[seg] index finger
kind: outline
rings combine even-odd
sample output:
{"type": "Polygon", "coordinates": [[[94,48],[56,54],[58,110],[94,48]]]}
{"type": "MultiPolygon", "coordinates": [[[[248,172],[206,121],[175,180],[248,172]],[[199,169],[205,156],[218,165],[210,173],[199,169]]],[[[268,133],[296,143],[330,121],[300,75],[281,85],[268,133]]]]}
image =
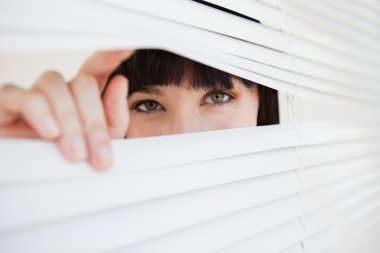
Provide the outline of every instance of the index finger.
{"type": "Polygon", "coordinates": [[[134,54],[135,50],[115,50],[113,51],[101,51],[97,52],[92,55],[85,61],[80,70],[78,74],[84,74],[92,76],[97,80],[101,92],[103,90],[109,75],[111,74],[113,70],[117,68],[121,62],[129,58],[134,54]]]}

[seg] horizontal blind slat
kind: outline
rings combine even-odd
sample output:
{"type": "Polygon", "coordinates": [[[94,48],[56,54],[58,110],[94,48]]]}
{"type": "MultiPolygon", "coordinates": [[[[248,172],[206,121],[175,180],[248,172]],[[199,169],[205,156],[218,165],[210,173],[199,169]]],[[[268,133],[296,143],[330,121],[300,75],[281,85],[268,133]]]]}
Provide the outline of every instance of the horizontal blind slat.
{"type": "Polygon", "coordinates": [[[135,2],[123,2],[115,0],[103,0],[99,3],[111,4],[118,7],[123,7],[156,16],[204,29],[234,37],[269,47],[277,50],[286,51],[286,47],[287,43],[286,38],[282,32],[267,28],[255,22],[238,17],[192,1],[166,0],[163,2],[159,2],[146,0],[135,2]],[[171,5],[171,9],[160,8],[164,4],[171,5]],[[194,19],[194,15],[196,15],[197,19],[194,19]],[[171,11],[176,8],[175,12],[171,11]],[[160,12],[156,12],[159,8],[160,12]],[[223,22],[223,26],[219,25],[223,22]]]}
{"type": "Polygon", "coordinates": [[[215,251],[215,253],[250,253],[255,251],[262,253],[276,253],[281,250],[285,249],[304,238],[304,232],[299,218],[291,221],[252,237],[248,238],[222,249],[215,251]]]}
{"type": "Polygon", "coordinates": [[[372,187],[378,184],[379,178],[379,174],[378,169],[373,169],[371,171],[340,180],[327,185],[322,185],[313,189],[302,191],[299,195],[302,202],[303,207],[305,214],[319,209],[344,199],[349,198],[356,193],[363,191],[368,188],[372,187]]]}
{"type": "MultiPolygon", "coordinates": [[[[138,203],[131,206],[128,202],[123,199],[120,193],[108,200],[107,197],[112,196],[113,191],[123,190],[123,181],[113,189],[112,184],[105,184],[111,188],[111,192],[105,187],[96,188],[97,182],[90,184],[84,182],[80,184],[63,184],[41,187],[37,187],[2,190],[1,199],[2,206],[7,206],[1,212],[0,224],[2,232],[40,224],[49,223],[90,213],[97,213],[101,212],[116,213],[124,212],[126,217],[134,217],[148,210],[156,210],[157,214],[152,214],[148,221],[152,224],[167,218],[174,219],[176,215],[169,217],[164,216],[159,218],[162,214],[157,210],[177,210],[181,215],[176,223],[168,225],[184,226],[180,220],[184,214],[189,216],[187,223],[192,222],[209,219],[274,200],[299,192],[298,178],[295,172],[289,172],[272,176],[270,180],[264,177],[196,191],[176,195],[163,199],[152,199],[147,202],[138,203]],[[223,201],[225,196],[230,196],[231,199],[226,205],[223,201]],[[206,204],[216,202],[211,206],[206,204]],[[268,193],[262,196],[261,192],[268,193]],[[96,204],[101,201],[102,205],[96,204]],[[100,196],[94,198],[90,196],[100,196]],[[25,210],[30,211],[25,214],[25,210]]],[[[130,187],[136,191],[138,187],[130,187]]],[[[135,220],[131,218],[131,224],[135,220]]],[[[148,223],[147,217],[144,223],[148,223]]],[[[165,226],[161,226],[163,230],[165,226]]]]}
{"type": "Polygon", "coordinates": [[[345,238],[351,234],[357,228],[367,220],[374,216],[377,217],[380,210],[379,196],[378,194],[376,201],[367,206],[356,210],[347,216],[349,217],[339,224],[334,225],[312,236],[305,239],[304,242],[305,247],[309,252],[313,253],[322,252],[326,250],[332,246],[337,242],[345,238]]]}
{"type": "MultiPolygon", "coordinates": [[[[17,233],[12,233],[1,237],[0,247],[8,252],[18,252],[26,249],[41,252],[76,252],[89,252],[121,248],[114,252],[138,252],[155,248],[159,248],[166,252],[206,252],[220,248],[269,229],[277,225],[298,217],[302,213],[297,197],[288,197],[252,208],[248,208],[238,212],[194,226],[138,244],[125,248],[127,245],[126,241],[136,237],[137,233],[150,231],[138,230],[138,226],[134,226],[131,230],[131,224],[123,219],[127,217],[120,212],[120,216],[114,213],[107,216],[103,214],[102,218],[90,215],[80,219],[64,221],[46,226],[27,230],[17,233]],[[50,238],[42,244],[40,238],[50,238]],[[213,233],[217,236],[210,238],[206,236],[213,233]],[[129,236],[124,232],[128,230],[132,231],[129,236]],[[99,225],[103,229],[95,229],[99,225]],[[230,230],[222,229],[229,226],[230,230]],[[283,208],[283,212],[276,211],[283,208]],[[192,238],[191,242],[187,238],[192,238]]],[[[167,212],[163,210],[166,216],[167,212]]]]}
{"type": "Polygon", "coordinates": [[[281,9],[285,11],[289,15],[293,15],[297,17],[306,21],[325,28],[323,28],[340,34],[346,38],[350,38],[355,41],[362,43],[362,46],[368,46],[372,48],[377,51],[380,49],[380,47],[378,44],[378,40],[367,36],[361,33],[351,29],[343,25],[336,22],[330,18],[323,15],[323,13],[318,12],[311,8],[308,8],[304,3],[286,0],[281,2],[281,9]]]}
{"type": "Polygon", "coordinates": [[[303,217],[303,222],[307,235],[312,235],[323,230],[327,228],[333,227],[338,224],[345,224],[354,213],[366,208],[378,199],[380,194],[380,189],[378,185],[372,185],[367,188],[362,190],[361,192],[353,193],[352,196],[348,196],[339,200],[334,203],[313,211],[313,212],[305,214],[303,217]]]}
{"type": "Polygon", "coordinates": [[[364,228],[364,229],[360,228],[359,230],[355,229],[352,234],[341,240],[333,245],[327,249],[324,253],[332,253],[336,252],[355,253],[361,251],[371,253],[377,253],[380,249],[380,245],[376,242],[378,242],[378,235],[380,232],[380,217],[376,217],[370,221],[370,226],[364,228]],[[347,241],[352,242],[347,245],[347,241]]]}
{"type": "Polygon", "coordinates": [[[279,251],[278,253],[305,253],[305,251],[303,247],[302,248],[301,243],[298,243],[284,250],[279,251]]]}
{"type": "Polygon", "coordinates": [[[263,24],[278,29],[282,28],[284,25],[284,21],[283,16],[281,12],[274,8],[264,4],[259,1],[245,0],[208,0],[205,2],[208,2],[245,15],[258,20],[263,24]]]}
{"type": "MultiPolygon", "coordinates": [[[[148,252],[153,250],[157,247],[169,252],[208,252],[242,240],[243,239],[254,235],[265,230],[267,230],[281,223],[294,219],[301,210],[296,198],[291,197],[283,200],[284,202],[279,206],[280,210],[284,210],[281,214],[274,209],[262,215],[258,213],[254,215],[251,213],[242,219],[236,220],[220,220],[212,230],[205,229],[202,227],[196,227],[191,230],[185,230],[183,234],[177,233],[167,237],[158,238],[144,244],[133,246],[124,250],[116,251],[114,252],[148,252]],[[291,209],[293,209],[291,215],[286,213],[291,209]],[[189,242],[187,238],[192,238],[196,240],[189,242]],[[210,233],[216,235],[215,237],[209,237],[210,233]],[[256,223],[256,219],[260,219],[260,222],[256,223]],[[227,227],[229,230],[223,229],[227,227]],[[263,226],[266,229],[262,230],[263,226]],[[268,217],[270,221],[268,224],[268,217]],[[217,225],[223,225],[220,227],[217,225]]],[[[274,202],[270,204],[277,204],[278,206],[279,202],[274,202]]]]}
{"type": "MultiPolygon", "coordinates": [[[[182,135],[161,136],[114,141],[113,146],[116,151],[114,155],[115,165],[110,174],[115,174],[128,171],[142,172],[151,169],[156,169],[179,165],[204,161],[225,157],[229,157],[295,146],[299,141],[295,131],[291,126],[280,125],[263,127],[252,127],[193,133],[182,135]],[[173,147],[167,143],[180,143],[181,149],[173,147]],[[149,150],[150,160],[145,159],[144,154],[149,150]],[[227,143],[230,149],[219,149],[227,143]],[[124,154],[129,154],[127,159],[124,154]],[[209,138],[214,139],[211,143],[209,138]],[[189,152],[193,156],[188,156],[189,152]]],[[[42,141],[10,140],[3,139],[0,143],[0,148],[4,155],[0,161],[1,166],[0,175],[1,184],[20,182],[27,180],[40,180],[57,178],[62,179],[66,178],[93,177],[97,176],[85,162],[77,164],[75,168],[60,155],[58,151],[54,149],[53,145],[42,141]],[[33,162],[37,160],[56,165],[51,168],[45,168],[33,162]],[[13,156],[17,153],[23,153],[23,161],[13,156]],[[36,144],[40,146],[42,152],[31,152],[37,148],[36,144]],[[50,152],[49,157],[44,156],[45,152],[50,152]],[[30,164],[28,168],[24,167],[25,163],[30,164]],[[4,166],[10,164],[12,166],[4,166]]]]}
{"type": "MultiPolygon", "coordinates": [[[[355,1],[351,1],[347,3],[344,1],[326,1],[324,0],[323,2],[330,5],[335,7],[339,12],[346,13],[350,16],[354,16],[369,23],[379,26],[380,24],[379,12],[380,10],[379,2],[377,0],[376,4],[372,3],[370,8],[366,8],[365,1],[360,1],[362,2],[358,3],[355,1]]],[[[367,1],[368,4],[371,1],[367,1]]]]}

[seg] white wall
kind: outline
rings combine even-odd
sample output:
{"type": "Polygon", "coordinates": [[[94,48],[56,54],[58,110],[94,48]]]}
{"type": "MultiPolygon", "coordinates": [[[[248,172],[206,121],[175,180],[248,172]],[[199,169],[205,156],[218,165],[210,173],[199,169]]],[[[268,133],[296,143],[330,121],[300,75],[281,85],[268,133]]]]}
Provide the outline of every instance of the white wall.
{"type": "Polygon", "coordinates": [[[0,84],[11,83],[24,87],[28,87],[32,86],[34,81],[45,71],[50,70],[55,70],[63,74],[64,78],[68,80],[73,77],[84,59],[89,56],[92,52],[88,51],[68,51],[66,52],[48,52],[18,53],[0,54],[0,84]]]}

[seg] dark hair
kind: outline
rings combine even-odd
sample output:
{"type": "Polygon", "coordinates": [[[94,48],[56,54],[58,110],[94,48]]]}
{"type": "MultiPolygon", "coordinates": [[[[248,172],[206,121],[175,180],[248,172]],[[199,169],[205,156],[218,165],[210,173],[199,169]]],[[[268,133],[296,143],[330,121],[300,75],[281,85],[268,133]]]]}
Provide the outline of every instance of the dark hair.
{"type": "Polygon", "coordinates": [[[173,85],[179,86],[183,85],[185,80],[192,88],[197,89],[222,88],[229,89],[233,88],[232,77],[241,80],[246,87],[258,86],[259,100],[259,108],[258,112],[257,125],[270,125],[279,123],[279,113],[277,91],[268,87],[256,83],[224,72],[167,51],[148,49],[137,50],[133,56],[119,65],[110,76],[109,80],[116,75],[122,75],[127,77],[129,81],[129,95],[148,87],[154,85],[164,86],[173,85]]]}

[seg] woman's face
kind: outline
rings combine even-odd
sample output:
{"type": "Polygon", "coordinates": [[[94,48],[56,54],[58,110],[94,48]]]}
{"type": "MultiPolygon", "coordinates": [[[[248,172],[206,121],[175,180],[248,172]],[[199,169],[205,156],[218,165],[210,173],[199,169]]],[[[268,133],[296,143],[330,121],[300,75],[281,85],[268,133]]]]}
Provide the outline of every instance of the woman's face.
{"type": "Polygon", "coordinates": [[[129,96],[128,103],[130,114],[130,122],[127,133],[127,138],[174,134],[204,131],[253,126],[257,126],[257,119],[259,100],[257,85],[249,88],[244,85],[241,81],[234,79],[232,81],[234,85],[233,89],[209,90],[196,90],[188,88],[189,86],[184,83],[183,87],[171,86],[151,86],[147,89],[142,91],[138,91],[129,96]]]}

